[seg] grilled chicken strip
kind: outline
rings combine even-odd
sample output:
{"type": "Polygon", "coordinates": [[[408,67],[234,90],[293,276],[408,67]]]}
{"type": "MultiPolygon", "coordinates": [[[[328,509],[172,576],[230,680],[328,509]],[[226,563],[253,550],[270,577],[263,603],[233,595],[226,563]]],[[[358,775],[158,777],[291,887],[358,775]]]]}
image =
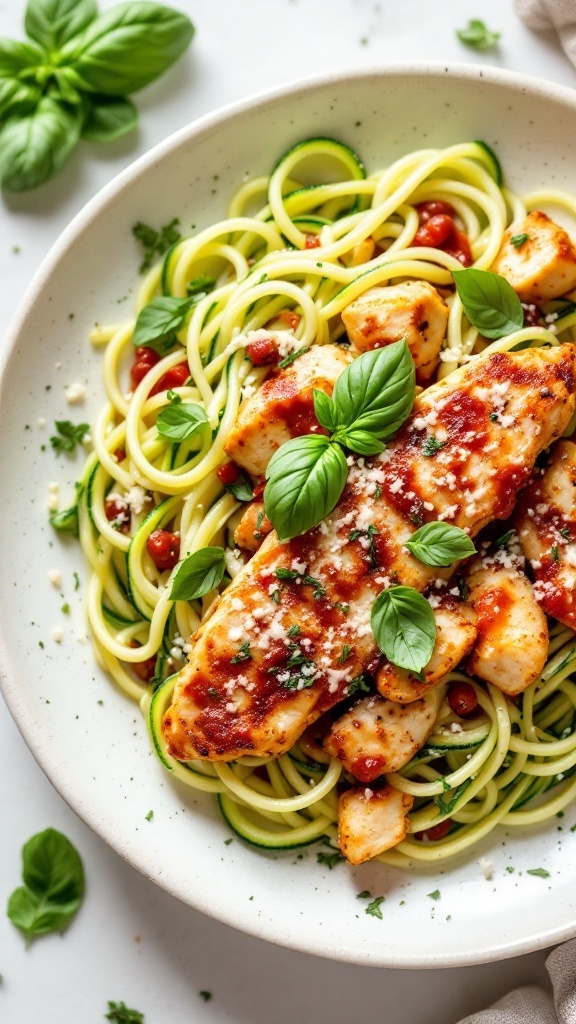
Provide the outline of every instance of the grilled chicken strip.
{"type": "Polygon", "coordinates": [[[469,589],[468,600],[475,613],[478,639],[468,659],[467,668],[473,674],[495,685],[510,696],[518,695],[540,676],[547,658],[549,641],[546,619],[536,599],[531,583],[515,564],[516,557],[503,549],[500,553],[503,557],[499,559],[488,556],[482,559],[475,559],[464,575],[469,589]]]}
{"type": "Polygon", "coordinates": [[[522,300],[527,303],[553,299],[564,295],[576,286],[576,248],[566,231],[541,211],[533,211],[522,221],[513,225],[505,233],[501,248],[491,269],[507,279],[522,300]],[[511,239],[526,236],[525,240],[518,245],[513,245],[511,239]]]}
{"type": "Polygon", "coordinates": [[[565,429],[575,407],[575,348],[568,345],[509,354],[497,353],[462,368],[418,397],[410,418],[385,453],[370,459],[350,457],[349,479],[335,510],[319,527],[287,543],[280,543],[273,531],[223,595],[210,619],[198,631],[189,663],[182,670],[163,726],[169,750],[177,759],[231,760],[247,752],[273,756],[286,751],[317,717],[347,695],[349,684],[366,669],[376,668],[379,656],[370,627],[370,610],[377,593],[394,581],[425,591],[432,581],[451,572],[427,567],[407,553],[403,543],[422,521],[446,520],[468,530],[473,537],[488,521],[510,515],[518,489],[526,483],[538,454],[565,429]],[[431,454],[430,437],[435,436],[436,454],[431,454]]]}
{"type": "Polygon", "coordinates": [[[392,786],[386,786],[374,792],[369,789],[356,787],[345,791],[340,797],[338,815],[338,843],[342,853],[351,864],[360,864],[397,845],[405,838],[408,828],[407,816],[412,807],[414,800],[412,796],[400,792],[392,786]]]}
{"type": "Polygon", "coordinates": [[[434,287],[426,281],[410,281],[395,285],[374,287],[362,294],[342,311],[342,317],[350,340],[358,352],[379,348],[405,338],[415,363],[418,383],[425,385],[430,382],[438,366],[440,350],[445,336],[449,312],[445,302],[434,287]]]}
{"type": "Polygon", "coordinates": [[[284,443],[294,437],[313,432],[321,432],[314,411],[313,391],[318,388],[330,396],[337,379],[353,358],[347,350],[335,345],[328,344],[314,347],[301,355],[287,368],[273,371],[258,390],[241,406],[237,422],[226,441],[225,450],[230,457],[254,476],[262,476],[275,451],[284,443]]]}
{"type": "Polygon", "coordinates": [[[525,491],[520,499],[515,520],[524,554],[530,561],[535,576],[534,593],[545,612],[576,630],[576,444],[570,440],[562,440],[554,446],[548,468],[525,491]]]}
{"type": "Polygon", "coordinates": [[[418,701],[405,705],[375,696],[367,697],[359,701],[334,723],[324,743],[324,748],[343,763],[349,772],[362,782],[369,783],[386,773],[396,772],[406,765],[423,745],[433,730],[439,710],[446,692],[446,686],[438,685],[418,701]]]}

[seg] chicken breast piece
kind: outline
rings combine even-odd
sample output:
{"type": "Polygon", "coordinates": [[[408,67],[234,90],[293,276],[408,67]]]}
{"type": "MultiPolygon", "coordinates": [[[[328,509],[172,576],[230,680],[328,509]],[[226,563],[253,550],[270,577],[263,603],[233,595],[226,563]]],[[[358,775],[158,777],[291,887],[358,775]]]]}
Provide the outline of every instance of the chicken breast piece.
{"type": "Polygon", "coordinates": [[[515,522],[524,554],[530,561],[535,576],[534,593],[545,612],[571,628],[576,630],[576,444],[570,440],[562,440],[553,447],[548,468],[529,485],[520,497],[515,522]]]}
{"type": "Polygon", "coordinates": [[[450,604],[441,605],[433,610],[436,626],[436,642],[431,660],[423,671],[424,681],[384,659],[378,670],[376,677],[377,687],[382,696],[403,704],[418,700],[459,664],[472,648],[477,636],[477,631],[472,617],[466,617],[453,598],[450,604]]]}
{"type": "Polygon", "coordinates": [[[414,798],[389,786],[373,792],[368,789],[351,788],[342,794],[339,801],[338,826],[338,842],[341,852],[352,865],[360,864],[395,846],[405,838],[408,828],[407,815],[412,807],[414,798]]]}
{"type": "Polygon", "coordinates": [[[540,676],[547,658],[549,639],[545,617],[536,599],[530,582],[524,574],[513,566],[506,567],[503,561],[496,562],[488,556],[475,562],[465,576],[469,589],[468,601],[476,614],[478,638],[468,660],[468,671],[498,687],[509,696],[517,696],[540,676]]]}
{"type": "Polygon", "coordinates": [[[395,285],[374,287],[362,294],[341,312],[350,341],[358,352],[379,348],[405,338],[415,363],[417,379],[420,384],[427,384],[432,378],[439,364],[439,355],[445,335],[449,312],[446,304],[433,286],[425,281],[411,281],[395,285]]]}
{"type": "Polygon", "coordinates": [[[511,226],[505,233],[501,248],[491,269],[508,280],[522,301],[530,303],[557,298],[564,295],[576,286],[576,249],[568,233],[541,211],[533,211],[522,221],[511,226]],[[520,244],[513,245],[511,239],[525,234],[529,237],[520,244]]]}
{"type": "Polygon", "coordinates": [[[163,727],[170,752],[178,759],[231,760],[246,752],[274,755],[287,751],[308,725],[348,694],[348,685],[365,670],[377,668],[379,656],[369,622],[374,597],[394,581],[425,591],[433,580],[450,575],[451,569],[439,571],[420,563],[405,551],[404,541],[422,521],[447,520],[475,534],[491,519],[508,517],[540,451],[565,429],[575,406],[574,346],[491,355],[461,369],[417,398],[411,417],[385,452],[371,459],[351,458],[347,484],[333,512],[319,527],[282,545],[274,531],[237,575],[195,637],[190,660],[181,673],[163,727]],[[431,456],[427,440],[433,432],[442,448],[431,456]]]}
{"type": "Polygon", "coordinates": [[[321,430],[314,413],[313,390],[318,389],[331,396],[336,380],[352,359],[348,350],[329,344],[322,346],[315,346],[301,355],[286,369],[273,371],[258,390],[241,406],[236,424],[225,445],[225,451],[239,465],[256,477],[264,475],[267,465],[276,450],[290,438],[321,430]]]}
{"type": "Polygon", "coordinates": [[[347,770],[361,782],[369,783],[386,773],[396,772],[406,765],[424,744],[433,730],[446,690],[445,686],[439,685],[418,700],[406,705],[397,703],[374,696],[367,697],[359,701],[334,723],[324,743],[325,750],[342,762],[347,770]]]}

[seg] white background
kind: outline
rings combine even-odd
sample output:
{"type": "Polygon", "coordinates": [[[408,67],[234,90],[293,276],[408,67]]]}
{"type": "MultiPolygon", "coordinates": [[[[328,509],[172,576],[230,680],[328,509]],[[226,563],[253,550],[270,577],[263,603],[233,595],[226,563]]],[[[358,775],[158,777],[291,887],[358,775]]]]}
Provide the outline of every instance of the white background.
{"type": "MultiPolygon", "coordinates": [[[[514,985],[544,980],[544,952],[497,964],[442,972],[387,971],[336,964],[269,945],[208,920],[174,900],[127,866],[77,819],[43,776],[0,700],[0,1021],[4,1024],[94,1024],[103,1020],[108,999],[121,1001],[144,1012],[146,1024],[224,1024],[287,1024],[312,1019],[315,1024],[380,1021],[390,1024],[450,1024],[493,1001],[514,985]],[[33,833],[50,826],[60,829],[78,846],[86,867],[87,893],[83,908],[66,934],[42,938],[26,951],[22,937],[3,914],[3,905],[20,880],[20,849],[33,833]],[[213,993],[209,1003],[200,998],[201,990],[213,993]]],[[[141,116],[140,132],[111,146],[81,145],[63,175],[40,190],[0,200],[0,324],[4,329],[31,277],[58,234],[82,205],[123,167],[174,130],[221,104],[317,72],[397,60],[478,60],[576,86],[576,74],[553,37],[534,37],[515,17],[509,0],[202,0],[179,0],[178,6],[194,20],[198,32],[191,50],[171,72],[136,98],[141,116]],[[480,56],[459,44],[454,31],[472,17],[480,17],[503,34],[499,51],[480,56]]],[[[21,36],[24,0],[0,1],[0,35],[21,36]]],[[[22,550],[22,572],[30,571],[22,550]]]]}

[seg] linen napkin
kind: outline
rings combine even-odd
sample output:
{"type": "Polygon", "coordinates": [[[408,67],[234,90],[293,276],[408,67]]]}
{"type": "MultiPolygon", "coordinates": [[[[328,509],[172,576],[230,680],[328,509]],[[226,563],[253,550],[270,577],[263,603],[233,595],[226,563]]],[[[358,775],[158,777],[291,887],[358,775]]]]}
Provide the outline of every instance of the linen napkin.
{"type": "Polygon", "coordinates": [[[576,938],[555,949],[547,958],[546,965],[552,984],[552,993],[548,993],[536,986],[527,986],[513,991],[502,998],[491,1008],[466,1017],[458,1024],[576,1024],[576,938]]]}
{"type": "Polygon", "coordinates": [[[514,0],[515,10],[529,28],[539,31],[555,29],[559,36],[563,48],[570,60],[576,65],[576,0],[514,0]]]}

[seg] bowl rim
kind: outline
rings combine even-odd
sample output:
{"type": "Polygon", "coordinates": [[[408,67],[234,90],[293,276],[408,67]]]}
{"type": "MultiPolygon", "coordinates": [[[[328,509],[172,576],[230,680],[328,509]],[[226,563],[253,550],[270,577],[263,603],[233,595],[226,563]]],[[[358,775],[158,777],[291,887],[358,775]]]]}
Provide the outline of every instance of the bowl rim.
{"type": "MultiPolygon", "coordinates": [[[[207,112],[163,139],[117,174],[82,207],[58,236],[31,279],[8,326],[0,351],[0,406],[6,387],[6,376],[20,335],[27,318],[65,252],[93,223],[124,189],[187,142],[194,142],[237,116],[332,84],[341,86],[348,81],[373,78],[408,77],[452,78],[473,81],[482,79],[494,85],[552,100],[576,112],[576,90],[535,76],[476,63],[432,61],[428,62],[399,62],[346,67],[339,71],[312,75],[273,88],[260,91],[207,112]]],[[[248,922],[238,923],[234,909],[223,905],[215,906],[196,892],[193,899],[185,899],[172,879],[151,876],[145,864],[130,856],[113,829],[100,819],[96,825],[89,806],[84,805],[78,792],[68,792],[68,775],[60,772],[58,756],[52,754],[49,745],[42,746],[24,711],[24,702],[19,696],[18,675],[10,666],[9,631],[0,621],[0,690],[19,731],[39,766],[65,802],[92,831],[133,867],[173,896],[202,913],[239,931],[289,949],[330,959],[367,966],[411,969],[461,967],[504,959],[529,953],[572,938],[576,935],[576,922],[528,935],[521,940],[499,940],[479,952],[429,953],[425,959],[388,952],[371,958],[342,951],[342,956],[321,950],[310,942],[279,938],[277,929],[263,922],[259,927],[248,922]]]]}

